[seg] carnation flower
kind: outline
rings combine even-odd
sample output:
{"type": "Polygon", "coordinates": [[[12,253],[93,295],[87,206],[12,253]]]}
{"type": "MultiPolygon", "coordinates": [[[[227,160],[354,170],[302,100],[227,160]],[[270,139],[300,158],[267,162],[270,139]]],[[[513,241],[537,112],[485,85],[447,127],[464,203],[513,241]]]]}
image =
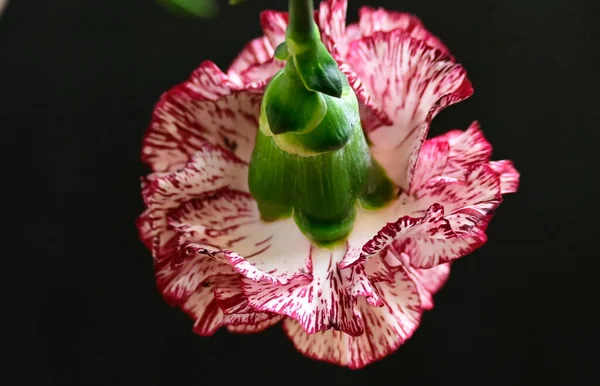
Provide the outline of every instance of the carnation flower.
{"type": "Polygon", "coordinates": [[[222,327],[237,333],[256,333],[281,321],[285,331],[299,351],[312,358],[358,369],[395,351],[417,329],[423,311],[433,308],[433,295],[447,280],[451,262],[485,244],[487,226],[504,193],[516,192],[520,176],[510,161],[490,161],[491,148],[477,124],[426,141],[429,124],[441,109],[466,98],[474,92],[462,66],[457,64],[441,41],[426,30],[414,15],[362,7],[358,24],[345,25],[346,1],[332,0],[323,2],[315,16],[323,44],[312,42],[308,52],[302,47],[305,41],[285,29],[301,17],[299,7],[290,21],[287,13],[266,11],[260,16],[265,35],[251,41],[225,73],[210,62],[203,62],[188,80],[166,92],[159,100],[144,140],[142,158],[153,170],[141,183],[146,209],[137,222],[141,237],[153,254],[158,286],[167,302],[180,307],[194,319],[194,332],[208,337],[222,327]],[[328,136],[318,132],[330,120],[337,134],[328,136]]]}

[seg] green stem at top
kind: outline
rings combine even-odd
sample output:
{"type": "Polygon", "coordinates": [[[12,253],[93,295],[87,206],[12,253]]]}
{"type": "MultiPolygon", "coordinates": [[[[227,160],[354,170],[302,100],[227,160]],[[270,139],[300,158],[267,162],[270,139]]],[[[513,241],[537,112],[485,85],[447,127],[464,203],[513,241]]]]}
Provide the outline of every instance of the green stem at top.
{"type": "Polygon", "coordinates": [[[314,15],[313,0],[289,0],[289,22],[286,34],[291,39],[296,42],[304,42],[308,40],[312,40],[316,37],[318,40],[318,29],[314,19],[314,15]]]}

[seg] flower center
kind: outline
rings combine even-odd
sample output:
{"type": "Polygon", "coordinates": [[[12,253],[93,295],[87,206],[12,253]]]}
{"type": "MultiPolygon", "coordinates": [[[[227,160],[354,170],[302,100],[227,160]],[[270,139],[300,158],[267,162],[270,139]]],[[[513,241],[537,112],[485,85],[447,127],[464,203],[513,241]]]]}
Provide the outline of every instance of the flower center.
{"type": "Polygon", "coordinates": [[[250,163],[249,178],[250,191],[257,202],[263,221],[272,221],[293,216],[300,230],[317,245],[324,246],[335,245],[346,238],[352,230],[355,220],[357,203],[368,209],[376,209],[388,203],[394,197],[395,187],[372,157],[361,126],[358,101],[344,74],[339,69],[336,62],[321,41],[319,31],[313,17],[312,0],[289,0],[289,22],[285,41],[276,49],[276,57],[287,62],[284,68],[275,74],[267,86],[263,97],[256,143],[250,163]]]}

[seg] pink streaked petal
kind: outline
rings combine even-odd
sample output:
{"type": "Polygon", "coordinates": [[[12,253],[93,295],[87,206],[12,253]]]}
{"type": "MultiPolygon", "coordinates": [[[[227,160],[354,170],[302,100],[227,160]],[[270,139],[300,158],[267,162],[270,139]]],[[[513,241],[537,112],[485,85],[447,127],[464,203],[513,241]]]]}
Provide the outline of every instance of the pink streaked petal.
{"type": "Polygon", "coordinates": [[[189,248],[172,254],[170,259],[159,260],[155,266],[155,270],[157,285],[166,301],[171,304],[179,304],[183,301],[187,300],[200,286],[209,284],[211,278],[220,275],[231,275],[235,273],[229,265],[220,260],[209,255],[197,253],[189,248]]]}
{"type": "Polygon", "coordinates": [[[419,294],[422,306],[424,310],[431,310],[434,306],[434,301],[433,296],[445,283],[449,277],[450,269],[450,263],[446,263],[427,269],[421,269],[410,267],[405,268],[407,272],[416,284],[419,294]]]}
{"type": "Polygon", "coordinates": [[[272,326],[276,324],[283,319],[283,316],[276,315],[269,318],[254,324],[227,325],[226,327],[231,333],[246,334],[259,333],[272,326]]]}
{"type": "Polygon", "coordinates": [[[493,161],[488,164],[495,172],[499,174],[500,178],[500,188],[502,194],[514,193],[518,190],[520,177],[520,173],[516,170],[511,160],[503,160],[499,161],[493,161]]]}
{"type": "Polygon", "coordinates": [[[441,51],[449,55],[449,51],[445,45],[439,39],[426,29],[420,19],[411,14],[392,11],[388,11],[382,8],[375,9],[368,7],[362,7],[359,11],[359,25],[362,36],[370,36],[377,32],[387,32],[395,30],[399,30],[409,34],[409,35],[417,40],[422,41],[428,45],[441,51]]]}
{"type": "Polygon", "coordinates": [[[414,192],[407,204],[410,210],[417,212],[425,209],[436,203],[443,204],[446,214],[454,214],[458,211],[467,213],[473,208],[478,205],[486,206],[489,204],[493,206],[485,210],[485,215],[490,214],[501,201],[500,182],[499,176],[487,165],[481,165],[469,169],[465,171],[464,179],[458,179],[443,177],[433,180],[424,188],[414,192]]]}
{"type": "Polygon", "coordinates": [[[218,306],[216,301],[213,296],[211,288],[201,286],[180,306],[194,321],[193,331],[202,336],[212,336],[223,324],[223,314],[218,306]]]}
{"type": "Polygon", "coordinates": [[[244,85],[248,83],[244,78],[243,74],[252,68],[262,64],[272,59],[274,53],[274,49],[267,37],[263,36],[253,40],[244,47],[241,52],[236,58],[228,69],[227,74],[232,81],[234,81],[240,85],[244,85]]]}
{"type": "MultiPolygon", "coordinates": [[[[405,253],[396,251],[393,247],[390,247],[386,256],[386,264],[392,267],[402,267],[416,285],[420,298],[421,304],[424,310],[431,310],[434,306],[433,295],[445,284],[449,276],[450,270],[450,263],[443,264],[427,269],[421,269],[410,266],[410,257],[405,253]]],[[[369,264],[373,259],[371,259],[365,264],[369,264]]]]}
{"type": "Polygon", "coordinates": [[[284,328],[287,334],[299,351],[310,358],[356,369],[361,368],[390,354],[397,350],[406,340],[410,338],[420,323],[421,307],[417,288],[408,275],[401,269],[396,272],[393,282],[381,282],[376,285],[384,303],[383,307],[370,307],[363,299],[358,303],[359,311],[364,317],[364,333],[359,336],[351,336],[340,331],[328,330],[312,334],[307,334],[302,325],[293,319],[284,319],[284,328]]]}
{"type": "Polygon", "coordinates": [[[448,162],[443,174],[445,176],[462,179],[467,171],[472,168],[483,164],[487,164],[492,153],[492,146],[485,138],[479,126],[478,122],[473,122],[466,131],[457,130],[453,130],[433,139],[435,141],[448,141],[450,152],[448,158],[448,162]]]}
{"type": "Polygon", "coordinates": [[[314,333],[331,328],[342,331],[351,335],[360,335],[363,331],[363,322],[361,316],[357,311],[356,304],[359,297],[365,297],[371,305],[382,305],[381,300],[371,285],[363,268],[359,266],[344,270],[339,269],[338,264],[344,254],[345,247],[341,246],[333,250],[328,251],[315,247],[311,250],[312,266],[312,282],[300,278],[283,285],[264,283],[258,283],[247,279],[243,280],[243,290],[251,307],[258,311],[275,313],[288,316],[299,321],[306,333],[314,333]]]}
{"type": "Polygon", "coordinates": [[[226,314],[241,314],[254,313],[255,311],[249,306],[247,301],[241,288],[242,282],[242,276],[236,273],[235,275],[223,276],[218,277],[214,284],[214,295],[222,311],[226,314]]]}
{"type": "Polygon", "coordinates": [[[424,227],[415,227],[411,233],[402,237],[396,237],[394,243],[394,249],[400,253],[406,253],[410,258],[410,264],[417,268],[428,268],[451,261],[467,254],[478,248],[485,243],[487,239],[483,230],[493,212],[501,201],[499,177],[487,166],[483,165],[470,171],[467,175],[465,181],[450,179],[441,179],[418,192],[417,196],[406,202],[406,206],[416,213],[430,205],[428,212],[433,207],[443,205],[442,217],[424,227]]]}
{"type": "Polygon", "coordinates": [[[249,194],[224,189],[211,196],[207,196],[194,200],[189,200],[170,215],[170,226],[180,231],[180,244],[193,243],[201,246],[211,253],[227,261],[237,272],[250,279],[260,282],[265,282],[281,285],[297,277],[310,278],[310,242],[299,230],[292,219],[266,223],[262,221],[256,203],[249,194]]]}
{"type": "Polygon", "coordinates": [[[286,62],[273,58],[264,63],[251,67],[241,73],[240,77],[242,81],[247,87],[251,87],[257,90],[262,89],[275,74],[278,71],[284,67],[286,62]]]}
{"type": "Polygon", "coordinates": [[[150,126],[144,138],[142,150],[142,160],[150,166],[154,171],[163,172],[173,171],[185,165],[191,155],[198,150],[207,142],[226,148],[245,161],[249,160],[254,144],[254,139],[258,124],[258,119],[261,96],[258,90],[240,90],[238,85],[222,72],[211,62],[204,62],[192,75],[190,79],[165,93],[155,107],[150,126]]]}
{"type": "Polygon", "coordinates": [[[353,69],[347,64],[342,62],[339,65],[340,70],[345,74],[359,101],[359,110],[363,129],[368,132],[383,125],[389,125],[392,123],[384,112],[374,103],[369,94],[369,91],[363,86],[361,81],[353,69]]]}
{"type": "Polygon", "coordinates": [[[368,134],[373,146],[373,154],[384,167],[392,179],[403,188],[408,189],[420,149],[428,132],[430,122],[440,110],[447,106],[460,101],[471,95],[473,91],[464,69],[441,51],[437,50],[399,30],[388,32],[377,32],[370,37],[353,42],[347,60],[360,79],[372,103],[394,123],[373,129],[368,134]]]}
{"type": "MultiPolygon", "coordinates": [[[[267,321],[272,321],[266,325],[271,325],[276,323],[280,319],[278,315],[267,313],[247,313],[245,314],[225,314],[223,317],[223,324],[231,326],[240,326],[242,330],[252,330],[251,326],[255,326],[263,323],[267,321]]],[[[254,329],[260,330],[266,328],[266,327],[259,326],[254,329]]]]}
{"type": "Polygon", "coordinates": [[[260,17],[261,25],[265,35],[268,39],[272,47],[275,48],[285,40],[285,34],[288,22],[288,16],[287,12],[282,12],[268,10],[261,12],[260,17]]]}
{"type": "Polygon", "coordinates": [[[411,190],[418,190],[423,188],[430,183],[433,178],[443,175],[447,165],[450,152],[450,146],[448,142],[444,140],[431,139],[425,142],[419,154],[419,158],[411,186],[411,190]]]}
{"type": "Polygon", "coordinates": [[[143,191],[145,204],[149,207],[141,216],[138,222],[141,237],[145,242],[153,245],[153,254],[157,258],[156,248],[160,248],[170,242],[175,235],[172,231],[168,231],[167,216],[169,212],[191,199],[205,195],[226,187],[242,190],[247,190],[247,165],[219,147],[215,147],[209,144],[204,144],[202,148],[195,154],[185,168],[179,171],[156,178],[143,191]]]}
{"type": "Polygon", "coordinates": [[[320,3],[318,14],[318,22],[321,32],[321,38],[328,50],[332,53],[338,52],[343,57],[347,50],[347,44],[345,28],[346,20],[347,0],[328,0],[320,3]]]}
{"type": "Polygon", "coordinates": [[[394,249],[409,256],[411,266],[416,268],[429,269],[441,264],[447,263],[470,253],[481,246],[485,243],[485,234],[476,228],[469,235],[438,237],[428,237],[428,235],[423,233],[416,234],[409,238],[399,240],[394,242],[394,249]]]}
{"type": "Polygon", "coordinates": [[[387,248],[374,256],[373,256],[362,264],[371,283],[377,283],[382,281],[389,282],[393,282],[395,275],[395,273],[398,269],[399,265],[393,265],[397,260],[390,251],[389,253],[387,248]],[[390,254],[392,257],[392,264],[390,264],[390,254]]]}
{"type": "Polygon", "coordinates": [[[371,225],[368,220],[372,221],[374,216],[367,216],[364,220],[358,216],[356,226],[358,235],[351,234],[349,242],[355,245],[362,245],[361,249],[356,253],[347,254],[339,265],[343,268],[351,267],[364,262],[373,256],[381,252],[396,239],[406,237],[410,234],[416,233],[435,234],[439,233],[443,234],[448,231],[449,226],[443,219],[443,207],[438,204],[434,204],[423,214],[415,216],[405,215],[395,219],[390,222],[385,223],[385,219],[389,218],[390,214],[396,213],[394,206],[398,208],[398,202],[394,205],[390,205],[390,209],[381,211],[381,222],[373,221],[371,225]],[[382,223],[376,234],[369,239],[364,240],[364,235],[374,235],[365,229],[371,229],[376,225],[382,223]]]}

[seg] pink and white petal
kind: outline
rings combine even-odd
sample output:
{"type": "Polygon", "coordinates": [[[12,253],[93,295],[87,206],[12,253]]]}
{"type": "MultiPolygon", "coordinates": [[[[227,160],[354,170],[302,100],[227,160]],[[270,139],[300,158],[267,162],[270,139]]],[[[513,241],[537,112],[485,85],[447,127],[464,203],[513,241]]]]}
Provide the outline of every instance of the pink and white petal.
{"type": "Polygon", "coordinates": [[[426,209],[436,203],[442,204],[447,214],[454,214],[458,212],[474,214],[482,217],[492,213],[502,199],[500,188],[500,177],[487,165],[480,165],[469,169],[465,172],[464,179],[441,177],[431,181],[426,187],[415,192],[406,203],[406,209],[413,213],[417,213],[426,209]],[[484,213],[470,213],[471,211],[484,213]]]}
{"type": "Polygon", "coordinates": [[[150,126],[145,135],[142,150],[142,160],[150,166],[154,171],[163,172],[173,171],[185,165],[189,158],[207,142],[228,149],[240,159],[249,161],[254,144],[254,139],[258,124],[258,119],[261,97],[258,90],[240,90],[238,85],[222,72],[211,62],[204,62],[192,75],[190,79],[165,93],[155,107],[150,126]]]}
{"type": "Polygon", "coordinates": [[[370,36],[377,32],[387,32],[395,30],[399,30],[408,34],[417,40],[422,41],[431,47],[438,49],[448,55],[450,54],[448,48],[435,36],[425,28],[421,20],[412,14],[390,11],[380,8],[376,9],[368,7],[362,7],[359,11],[359,26],[362,36],[370,36]]]}
{"type": "Polygon", "coordinates": [[[285,40],[285,35],[288,23],[288,13],[269,10],[261,12],[260,17],[261,25],[264,33],[273,48],[275,48],[285,40]]]}
{"type": "Polygon", "coordinates": [[[388,32],[378,32],[367,38],[352,42],[347,61],[360,79],[371,100],[393,123],[373,129],[367,134],[373,144],[372,149],[375,157],[384,167],[392,179],[403,188],[408,189],[420,149],[428,132],[430,122],[441,109],[469,97],[473,91],[464,69],[441,51],[437,50],[399,30],[388,32]]]}
{"type": "Polygon", "coordinates": [[[255,330],[260,330],[265,328],[269,325],[273,325],[280,319],[279,315],[267,313],[248,313],[244,314],[224,314],[223,319],[223,324],[231,326],[239,326],[240,330],[244,330],[249,332],[254,329],[255,330]],[[254,328],[251,326],[255,326],[254,328]],[[256,326],[261,325],[263,326],[256,326]]]}
{"type": "Polygon", "coordinates": [[[363,86],[361,81],[353,69],[347,64],[347,63],[341,62],[339,65],[340,70],[345,74],[351,87],[352,87],[357,97],[359,104],[359,111],[361,119],[361,124],[364,130],[367,132],[371,131],[383,125],[388,125],[392,124],[388,117],[372,99],[369,94],[369,91],[363,86]]]}
{"type": "Polygon", "coordinates": [[[499,161],[493,161],[488,164],[495,172],[499,174],[500,178],[500,189],[502,194],[514,193],[518,190],[520,177],[520,173],[516,170],[511,160],[503,160],[499,161]]]}
{"type": "MultiPolygon", "coordinates": [[[[241,278],[239,274],[216,277],[214,281],[211,281],[214,296],[222,312],[224,313],[223,322],[230,331],[240,333],[252,333],[259,332],[276,323],[281,320],[281,316],[275,314],[255,312],[248,304],[241,289],[241,278]]],[[[228,268],[233,271],[229,265],[228,268]]]]}
{"type": "Polygon", "coordinates": [[[284,67],[286,62],[273,58],[264,63],[248,68],[240,74],[240,78],[246,87],[251,87],[258,90],[264,88],[268,82],[278,71],[284,67]]]}
{"type": "Polygon", "coordinates": [[[406,210],[416,215],[426,208],[428,213],[435,206],[444,209],[430,222],[426,222],[399,237],[394,235],[394,247],[396,251],[407,254],[410,258],[410,264],[417,268],[428,268],[454,260],[471,252],[485,243],[487,239],[483,230],[488,222],[491,215],[501,201],[499,177],[487,166],[483,165],[470,171],[465,181],[453,179],[441,179],[418,192],[405,202],[406,210]]]}
{"type": "Polygon", "coordinates": [[[174,235],[167,232],[167,216],[169,212],[186,202],[197,197],[216,192],[223,188],[229,188],[247,191],[247,165],[224,150],[206,143],[192,158],[185,168],[176,172],[154,179],[143,192],[145,204],[149,207],[142,215],[138,221],[143,241],[152,239],[152,243],[156,248],[169,243],[174,235]],[[155,239],[158,236],[160,240],[155,239]]]}
{"type": "Polygon", "coordinates": [[[450,146],[448,142],[444,140],[432,139],[425,142],[419,154],[419,159],[416,166],[411,186],[411,190],[418,190],[425,187],[436,177],[443,175],[448,162],[450,151],[450,146]]]}
{"type": "Polygon", "coordinates": [[[249,306],[241,287],[242,283],[240,274],[236,274],[228,276],[221,276],[213,283],[214,295],[223,313],[227,315],[232,314],[250,314],[256,312],[249,306]]]}
{"type": "Polygon", "coordinates": [[[253,40],[246,45],[234,60],[228,70],[227,74],[231,80],[241,86],[247,83],[241,75],[252,68],[262,64],[272,59],[274,52],[274,48],[266,36],[262,36],[253,40]]]}
{"type": "Polygon", "coordinates": [[[363,333],[363,322],[361,316],[357,311],[356,304],[359,297],[365,297],[371,305],[382,305],[381,300],[369,281],[364,269],[360,266],[344,270],[340,269],[337,265],[344,255],[345,247],[341,246],[333,250],[324,250],[314,246],[311,253],[312,267],[312,281],[297,279],[281,285],[252,281],[244,278],[242,288],[251,307],[258,311],[275,313],[288,316],[298,321],[304,330],[310,334],[331,328],[342,331],[351,335],[359,335],[363,333]]]}
{"type": "Polygon", "coordinates": [[[402,209],[401,202],[396,202],[374,214],[367,212],[358,216],[354,231],[349,238],[349,244],[363,247],[354,249],[346,255],[339,265],[343,268],[351,267],[364,262],[381,252],[396,239],[405,238],[413,234],[439,235],[437,237],[451,237],[449,226],[443,218],[444,211],[442,205],[434,204],[423,213],[418,213],[414,216],[409,215],[397,216],[398,208],[402,209]],[[371,231],[381,223],[378,231],[371,231]],[[382,215],[378,218],[378,214],[382,215]]]}
{"type": "Polygon", "coordinates": [[[429,269],[418,269],[410,267],[411,275],[417,279],[429,293],[434,294],[438,292],[442,288],[446,282],[449,276],[450,272],[450,263],[445,263],[429,269]]]}
{"type": "Polygon", "coordinates": [[[480,129],[478,122],[473,122],[466,131],[454,130],[431,140],[443,141],[447,141],[449,145],[450,151],[447,165],[443,173],[444,176],[463,179],[466,172],[470,169],[483,164],[487,164],[492,153],[492,146],[486,139],[480,129]]]}
{"type": "Polygon", "coordinates": [[[330,330],[323,331],[313,334],[307,334],[302,325],[293,319],[285,319],[283,325],[288,336],[299,351],[310,358],[356,369],[360,368],[383,358],[397,350],[399,346],[412,336],[419,324],[422,311],[417,288],[408,275],[401,269],[396,272],[394,280],[390,283],[384,281],[376,284],[378,290],[384,303],[384,307],[371,307],[362,298],[358,306],[364,320],[364,333],[359,336],[351,336],[340,331],[330,330]]]}
{"type": "Polygon", "coordinates": [[[298,277],[310,279],[311,266],[310,257],[311,243],[299,230],[292,219],[266,223],[262,221],[256,203],[248,193],[224,189],[216,194],[188,201],[170,216],[170,225],[187,237],[181,239],[181,244],[192,243],[197,244],[210,253],[226,261],[239,273],[246,277],[259,282],[266,282],[280,285],[298,277]]]}
{"type": "Polygon", "coordinates": [[[410,265],[416,268],[429,269],[434,267],[454,260],[470,253],[485,243],[485,234],[476,228],[470,234],[458,235],[454,234],[449,226],[448,226],[443,237],[431,237],[425,233],[415,233],[409,237],[394,241],[394,249],[401,253],[407,254],[410,258],[410,265]]]}
{"type": "MultiPolygon", "coordinates": [[[[433,308],[434,304],[433,296],[445,283],[449,277],[450,269],[450,263],[443,264],[427,269],[421,269],[410,266],[410,256],[403,252],[397,252],[393,246],[388,249],[386,263],[392,267],[402,267],[411,278],[417,287],[422,307],[425,311],[433,308]]],[[[372,259],[365,264],[371,264],[372,259]]]]}
{"type": "Polygon", "coordinates": [[[272,326],[276,324],[283,319],[283,316],[276,315],[269,318],[254,324],[227,325],[226,327],[231,333],[246,334],[259,333],[272,326]]]}
{"type": "Polygon", "coordinates": [[[187,248],[186,250],[173,253],[170,259],[164,259],[155,263],[155,272],[158,287],[166,301],[171,304],[179,304],[189,298],[200,286],[210,284],[211,278],[221,275],[231,275],[235,274],[232,268],[224,262],[209,255],[197,253],[187,248]]]}
{"type": "Polygon", "coordinates": [[[327,49],[332,53],[339,53],[343,58],[347,52],[346,25],[347,0],[328,0],[320,3],[318,14],[318,22],[321,33],[321,38],[327,49]]]}
{"type": "Polygon", "coordinates": [[[387,248],[365,261],[362,265],[371,283],[376,283],[384,281],[387,282],[393,282],[395,273],[398,269],[399,265],[394,265],[397,259],[393,255],[387,248]],[[392,259],[392,264],[390,264],[390,255],[392,259]]]}
{"type": "Polygon", "coordinates": [[[194,332],[202,336],[212,336],[223,324],[223,314],[218,306],[216,301],[213,296],[211,288],[201,286],[183,303],[181,304],[181,308],[192,318],[194,319],[194,332]]]}

